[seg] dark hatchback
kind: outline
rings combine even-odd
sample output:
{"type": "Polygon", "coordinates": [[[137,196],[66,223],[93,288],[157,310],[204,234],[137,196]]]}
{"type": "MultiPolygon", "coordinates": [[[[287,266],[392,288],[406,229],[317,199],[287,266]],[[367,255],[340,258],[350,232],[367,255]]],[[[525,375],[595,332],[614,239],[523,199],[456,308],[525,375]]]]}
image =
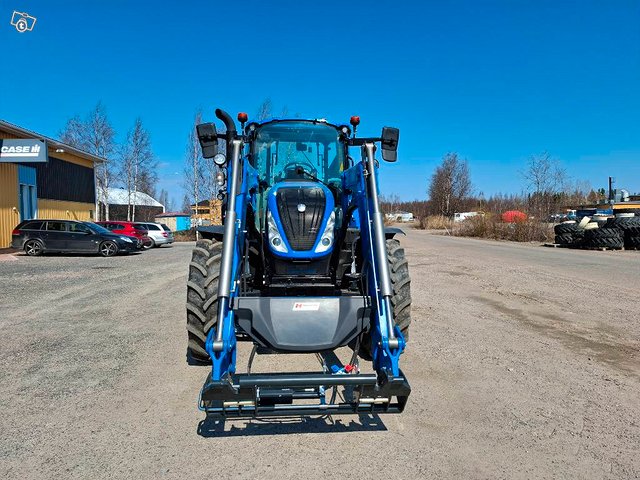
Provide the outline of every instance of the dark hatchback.
{"type": "Polygon", "coordinates": [[[126,253],[137,251],[139,247],[139,243],[137,239],[122,235],[118,235],[92,222],[61,220],[26,220],[16,226],[12,233],[12,248],[24,250],[27,255],[37,256],[45,252],[96,253],[106,257],[114,256],[119,253],[126,253]]]}

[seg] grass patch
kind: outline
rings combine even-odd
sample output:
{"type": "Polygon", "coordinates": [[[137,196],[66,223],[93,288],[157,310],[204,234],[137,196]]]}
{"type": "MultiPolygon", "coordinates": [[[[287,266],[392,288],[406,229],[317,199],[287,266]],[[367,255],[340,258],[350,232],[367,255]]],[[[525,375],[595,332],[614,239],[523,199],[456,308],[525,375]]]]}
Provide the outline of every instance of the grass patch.
{"type": "Polygon", "coordinates": [[[487,215],[483,217],[478,216],[470,218],[455,224],[452,230],[452,234],[456,236],[460,236],[524,242],[546,242],[553,240],[553,231],[552,227],[549,223],[536,221],[531,219],[520,222],[510,223],[503,222],[498,216],[491,216],[487,215]]]}

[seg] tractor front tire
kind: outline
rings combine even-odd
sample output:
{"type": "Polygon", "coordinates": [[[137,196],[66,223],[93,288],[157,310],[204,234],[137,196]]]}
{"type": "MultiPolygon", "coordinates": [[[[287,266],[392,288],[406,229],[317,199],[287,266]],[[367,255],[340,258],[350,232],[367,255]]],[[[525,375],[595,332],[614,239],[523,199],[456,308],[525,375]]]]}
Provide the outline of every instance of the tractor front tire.
{"type": "MultiPolygon", "coordinates": [[[[391,300],[393,311],[395,324],[399,326],[406,342],[408,342],[409,336],[409,329],[411,322],[411,317],[410,313],[412,300],[411,296],[410,285],[411,280],[409,275],[408,262],[406,258],[404,248],[401,247],[399,241],[395,239],[388,239],[386,242],[387,258],[393,291],[393,295],[391,300]]],[[[365,360],[372,360],[372,349],[370,333],[366,333],[363,337],[359,352],[359,356],[365,360]]]]}
{"type": "Polygon", "coordinates": [[[217,323],[218,294],[218,285],[222,252],[222,242],[208,239],[198,240],[192,252],[192,257],[189,267],[189,275],[187,285],[187,300],[186,304],[188,341],[187,350],[187,362],[191,365],[206,365],[211,364],[211,360],[205,348],[206,339],[209,332],[217,323]]]}

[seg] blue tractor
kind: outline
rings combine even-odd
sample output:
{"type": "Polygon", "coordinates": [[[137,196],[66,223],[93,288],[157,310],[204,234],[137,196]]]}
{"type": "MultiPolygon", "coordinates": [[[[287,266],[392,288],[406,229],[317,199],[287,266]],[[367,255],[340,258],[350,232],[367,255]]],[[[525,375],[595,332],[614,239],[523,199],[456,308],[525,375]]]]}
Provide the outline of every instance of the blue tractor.
{"type": "Polygon", "coordinates": [[[404,252],[395,236],[402,233],[399,229],[385,228],[379,204],[376,144],[380,144],[384,161],[396,162],[399,129],[384,127],[380,137],[362,138],[355,136],[360,117],[351,117],[350,125],[334,125],[324,120],[273,120],[250,123],[246,114],[239,113],[240,132],[229,114],[219,109],[215,112],[226,128],[220,133],[213,122],[195,127],[204,158],[211,159],[221,169],[217,177],[223,209],[223,225],[198,227],[202,239],[196,243],[190,264],[187,301],[188,363],[211,365],[211,371],[201,391],[199,405],[211,417],[259,417],[293,415],[356,413],[402,413],[410,393],[410,387],[398,364],[406,345],[410,320],[410,278],[404,252]],[[256,353],[311,353],[317,356],[321,363],[317,372],[283,373],[255,373],[250,370],[256,353]],[[253,343],[246,373],[236,373],[236,351],[239,340],[253,343]],[[347,345],[354,351],[348,364],[343,365],[333,351],[347,345]],[[371,360],[374,373],[361,373],[359,359],[371,360]],[[360,147],[361,160],[354,160],[349,153],[360,147]]]}

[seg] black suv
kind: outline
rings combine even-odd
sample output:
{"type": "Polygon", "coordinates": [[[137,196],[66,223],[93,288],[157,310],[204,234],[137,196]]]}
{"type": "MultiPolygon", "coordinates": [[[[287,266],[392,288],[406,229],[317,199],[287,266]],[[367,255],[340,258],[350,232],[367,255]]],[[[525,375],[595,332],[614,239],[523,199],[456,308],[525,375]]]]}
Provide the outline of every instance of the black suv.
{"type": "Polygon", "coordinates": [[[137,239],[113,233],[101,226],[91,222],[60,220],[26,220],[16,226],[12,233],[12,247],[18,249],[24,249],[27,255],[36,256],[46,252],[98,253],[106,257],[114,256],[118,253],[129,253],[138,249],[138,243],[137,239]]]}

